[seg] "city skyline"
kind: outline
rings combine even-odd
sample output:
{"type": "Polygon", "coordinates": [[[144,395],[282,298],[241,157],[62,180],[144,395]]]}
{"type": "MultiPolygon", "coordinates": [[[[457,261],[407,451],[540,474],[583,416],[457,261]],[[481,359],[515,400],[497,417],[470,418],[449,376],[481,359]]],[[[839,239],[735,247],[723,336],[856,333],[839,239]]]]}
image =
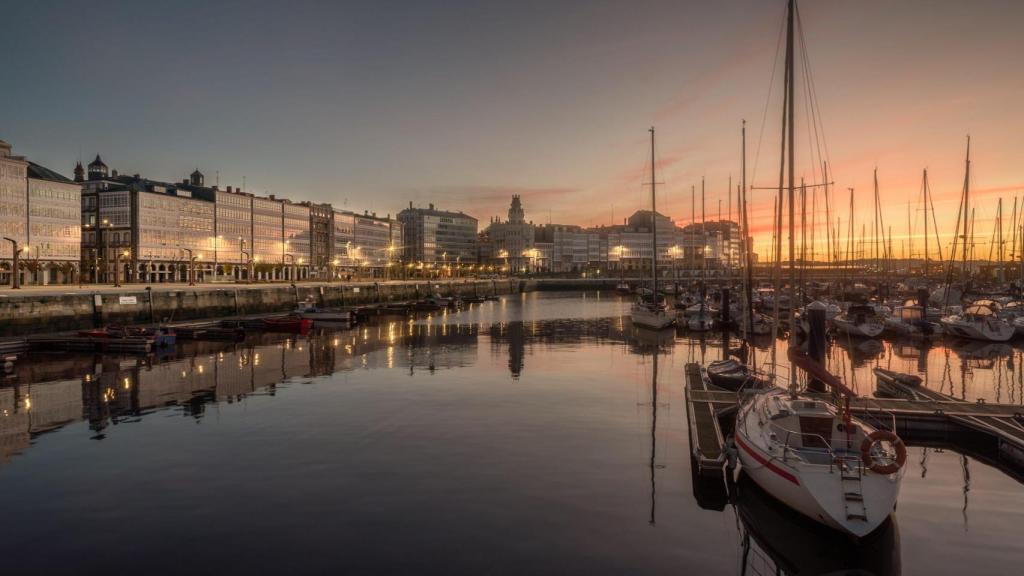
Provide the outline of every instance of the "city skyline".
{"type": "MultiPolygon", "coordinates": [[[[315,8],[304,4],[283,15],[254,6],[241,17],[229,7],[184,3],[155,15],[148,7],[108,2],[96,6],[18,5],[11,15],[25,23],[0,42],[23,56],[12,64],[26,79],[9,87],[4,138],[33,160],[68,175],[75,160],[89,161],[97,152],[122,171],[172,180],[198,168],[223,187],[245,183],[247,191],[394,214],[411,201],[464,211],[483,222],[503,212],[512,194],[521,194],[530,220],[590,226],[614,224],[647,205],[643,189],[646,127],[659,128],[659,211],[683,225],[691,220],[690,188],[707,178],[707,218],[716,220],[730,178],[738,182],[740,119],[748,120],[748,184],[769,187],[777,160],[777,94],[767,97],[783,5],[741,2],[727,7],[646,3],[639,11],[623,5],[486,6],[315,8]],[[131,51],[93,30],[109,21],[167,42],[144,41],[131,51]],[[41,34],[45,29],[66,30],[64,35],[41,34]],[[76,98],[66,98],[68,84],[75,86],[76,98]]],[[[847,225],[848,186],[857,189],[857,224],[870,223],[872,170],[877,165],[896,254],[906,233],[907,202],[916,202],[922,169],[928,167],[942,236],[951,238],[962,180],[965,136],[972,134],[972,180],[979,235],[988,235],[1000,195],[1007,218],[1024,182],[1015,169],[1022,147],[1012,139],[1024,126],[1015,110],[1024,82],[1011,68],[1024,43],[1013,27],[1017,4],[991,1],[978,3],[807,4],[801,12],[829,149],[839,215],[847,225]]],[[[752,193],[751,218],[756,250],[763,253],[770,235],[771,191],[752,193]]],[[[798,117],[797,165],[807,165],[799,134],[807,128],[798,117]]]]}

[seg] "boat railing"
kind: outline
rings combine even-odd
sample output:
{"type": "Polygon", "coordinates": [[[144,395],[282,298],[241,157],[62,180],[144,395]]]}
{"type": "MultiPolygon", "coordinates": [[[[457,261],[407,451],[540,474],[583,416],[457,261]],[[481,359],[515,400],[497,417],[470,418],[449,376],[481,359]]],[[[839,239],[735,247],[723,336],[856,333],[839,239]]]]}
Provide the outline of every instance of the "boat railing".
{"type": "MultiPolygon", "coordinates": [[[[776,425],[772,426],[778,431],[785,432],[785,441],[780,443],[783,449],[783,462],[787,462],[791,451],[803,461],[812,464],[820,465],[823,463],[812,461],[808,456],[815,455],[828,456],[828,464],[831,472],[837,457],[836,452],[829,441],[820,434],[803,432],[789,429],[776,425]],[[822,442],[825,448],[812,448],[803,446],[803,437],[812,438],[816,438],[822,442]],[[790,443],[795,438],[801,439],[801,444],[798,448],[790,443]]],[[[777,434],[774,431],[770,437],[778,444],[777,434]]]]}

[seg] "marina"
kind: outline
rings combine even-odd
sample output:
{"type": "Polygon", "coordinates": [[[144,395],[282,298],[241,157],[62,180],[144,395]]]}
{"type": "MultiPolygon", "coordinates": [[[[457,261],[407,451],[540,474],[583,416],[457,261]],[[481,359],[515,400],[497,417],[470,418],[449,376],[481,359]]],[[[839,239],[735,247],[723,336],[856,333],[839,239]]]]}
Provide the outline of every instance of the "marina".
{"type": "Polygon", "coordinates": [[[594,574],[806,575],[1013,574],[1024,558],[1024,202],[1018,138],[1024,80],[1014,55],[1024,53],[1024,2],[742,0],[734,2],[405,3],[303,2],[282,7],[256,1],[161,5],[12,2],[3,43],[17,79],[6,91],[0,161],[0,567],[12,574],[594,574]],[[134,34],[133,49],[111,48],[111,23],[134,34]]]}
{"type": "MultiPolygon", "coordinates": [[[[75,522],[59,510],[90,516],[103,507],[116,526],[134,526],[136,559],[163,549],[184,528],[201,538],[192,547],[214,567],[241,569],[251,561],[228,553],[215,535],[239,529],[235,508],[256,505],[267,519],[246,529],[285,540],[288,549],[260,554],[260,568],[293,566],[295,551],[310,554],[307,568],[398,569],[407,565],[381,547],[329,551],[338,535],[384,537],[419,557],[438,545],[422,536],[444,523],[486,553],[469,559],[445,547],[446,558],[463,558],[463,570],[515,566],[514,571],[581,565],[574,536],[582,531],[596,539],[582,565],[594,573],[616,573],[605,564],[628,564],[643,572],[662,572],[683,563],[709,574],[737,574],[737,557],[791,567],[871,565],[891,574],[967,569],[992,575],[1023,550],[1005,526],[1019,522],[1024,499],[1020,466],[995,444],[996,433],[972,429],[966,419],[1011,422],[1024,407],[1024,387],[1019,372],[1024,350],[879,340],[872,350],[828,344],[827,361],[864,396],[851,404],[857,414],[898,413],[897,430],[909,452],[899,506],[890,521],[857,546],[808,527],[739,473],[734,492],[723,491],[726,456],[715,469],[706,431],[693,431],[697,421],[722,424],[712,437],[729,438],[738,394],[715,389],[694,375],[736,347],[737,339],[680,329],[654,334],[629,323],[630,297],[604,293],[536,292],[412,317],[376,317],[352,329],[313,329],[307,333],[247,332],[244,341],[181,341],[168,350],[149,355],[87,352],[28,352],[11,364],[0,388],[1,419],[0,504],[11,518],[0,549],[10,551],[30,540],[46,542],[56,555],[83,544],[75,522]],[[877,366],[922,377],[917,401],[875,398],[877,366]],[[774,538],[796,531],[827,542],[836,553],[825,558],[774,538]],[[280,534],[279,526],[324,525],[323,534],[280,534]],[[956,551],[979,544],[991,550],[984,563],[956,551]],[[503,543],[510,534],[532,534],[514,554],[503,543]],[[495,513],[503,517],[485,536],[475,530],[495,513]],[[315,481],[311,471],[327,468],[332,482],[315,481]],[[123,487],[111,493],[100,488],[114,478],[123,487]],[[373,456],[396,450],[403,455],[398,461],[373,456]],[[695,446],[703,446],[704,462],[694,463],[695,446]],[[233,480],[240,471],[250,481],[239,487],[233,480]],[[213,488],[224,498],[202,499],[213,488]],[[308,494],[294,495],[294,485],[304,485],[308,494]],[[192,461],[190,475],[175,471],[192,461]],[[731,509],[744,521],[737,527],[731,509]]],[[[84,542],[93,550],[107,549],[125,530],[92,531],[84,542]]],[[[768,358],[772,343],[758,340],[757,356],[768,358]]],[[[104,562],[105,552],[85,556],[88,566],[104,562]]]]}

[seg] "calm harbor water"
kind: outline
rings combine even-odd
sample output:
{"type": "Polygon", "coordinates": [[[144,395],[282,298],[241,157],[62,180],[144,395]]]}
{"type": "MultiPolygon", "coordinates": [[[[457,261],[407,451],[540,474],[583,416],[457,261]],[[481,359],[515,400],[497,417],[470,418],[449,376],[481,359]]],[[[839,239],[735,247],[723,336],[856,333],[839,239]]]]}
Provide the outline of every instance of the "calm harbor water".
{"type": "MultiPolygon", "coordinates": [[[[630,327],[627,301],[608,294],[533,293],[413,321],[385,320],[348,331],[325,331],[303,336],[264,333],[239,344],[185,342],[169,353],[148,358],[74,354],[34,356],[19,360],[0,384],[0,556],[9,574],[180,573],[715,574],[819,573],[858,566],[875,573],[932,574],[1005,574],[1017,571],[1024,554],[1024,486],[982,455],[962,455],[949,448],[912,446],[894,520],[858,547],[800,520],[741,479],[736,500],[727,503],[692,488],[682,370],[687,362],[721,358],[722,339],[672,334],[655,338],[630,327]]],[[[836,343],[829,352],[829,364],[864,395],[873,390],[872,366],[925,374],[929,386],[959,398],[1024,405],[1024,354],[1017,346],[943,342],[930,346],[870,341],[836,343]]],[[[758,363],[767,359],[768,341],[756,350],[758,363]]]]}

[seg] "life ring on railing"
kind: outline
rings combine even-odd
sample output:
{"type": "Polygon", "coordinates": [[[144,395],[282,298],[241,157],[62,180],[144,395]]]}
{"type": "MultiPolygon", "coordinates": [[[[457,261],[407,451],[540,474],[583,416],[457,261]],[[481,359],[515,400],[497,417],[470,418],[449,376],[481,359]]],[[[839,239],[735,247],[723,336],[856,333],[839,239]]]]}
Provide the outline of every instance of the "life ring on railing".
{"type": "Polygon", "coordinates": [[[863,441],[860,448],[862,459],[866,467],[873,472],[883,475],[887,475],[895,473],[905,464],[907,456],[906,448],[903,442],[895,433],[884,430],[876,430],[867,436],[863,441]],[[888,441],[893,444],[896,453],[896,457],[895,461],[885,465],[874,462],[870,452],[873,445],[881,441],[888,441]]]}

